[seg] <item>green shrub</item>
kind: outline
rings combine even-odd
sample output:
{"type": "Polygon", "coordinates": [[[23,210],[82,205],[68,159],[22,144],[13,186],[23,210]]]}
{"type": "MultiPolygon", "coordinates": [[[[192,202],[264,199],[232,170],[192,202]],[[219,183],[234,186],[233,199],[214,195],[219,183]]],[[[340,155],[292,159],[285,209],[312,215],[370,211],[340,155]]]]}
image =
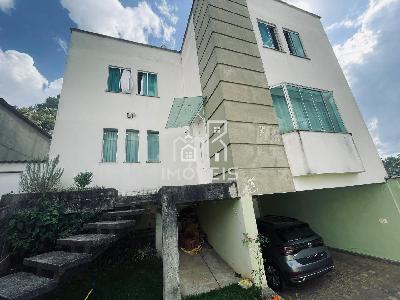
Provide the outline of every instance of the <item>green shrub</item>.
{"type": "Polygon", "coordinates": [[[62,205],[56,202],[51,202],[42,198],[34,208],[19,212],[9,218],[5,225],[5,233],[6,241],[12,251],[22,257],[29,255],[33,255],[52,250],[56,245],[56,239],[79,233],[83,224],[84,223],[92,220],[96,217],[95,213],[62,214],[62,205]]]}
{"type": "Polygon", "coordinates": [[[33,193],[44,193],[48,192],[57,191],[60,187],[60,183],[61,177],[64,171],[62,168],[58,167],[59,160],[59,156],[55,157],[57,158],[51,159],[45,162],[39,162],[27,163],[26,170],[22,173],[20,181],[20,189],[22,192],[33,193]]]}
{"type": "Polygon", "coordinates": [[[81,172],[76,176],[74,178],[75,184],[79,189],[83,189],[89,185],[92,182],[93,174],[92,172],[87,172],[81,172]]]}

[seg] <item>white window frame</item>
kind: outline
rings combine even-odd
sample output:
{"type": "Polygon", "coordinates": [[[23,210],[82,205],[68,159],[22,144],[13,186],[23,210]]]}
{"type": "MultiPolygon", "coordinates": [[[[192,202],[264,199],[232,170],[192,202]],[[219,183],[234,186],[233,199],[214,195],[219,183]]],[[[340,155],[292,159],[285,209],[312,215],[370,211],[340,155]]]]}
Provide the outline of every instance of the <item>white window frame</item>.
{"type": "MultiPolygon", "coordinates": [[[[157,79],[157,94],[154,96],[152,96],[148,95],[148,86],[149,88],[148,79],[150,77],[146,76],[147,83],[147,87],[146,96],[145,94],[141,94],[143,93],[143,89],[141,86],[141,92],[142,93],[137,93],[137,95],[148,97],[152,97],[157,98],[159,97],[159,83],[158,79],[159,79],[158,73],[154,72],[139,70],[137,72],[137,79],[139,74],[139,73],[148,74],[152,74],[156,75],[157,79]]],[[[138,81],[138,89],[140,84],[138,81]]]]}

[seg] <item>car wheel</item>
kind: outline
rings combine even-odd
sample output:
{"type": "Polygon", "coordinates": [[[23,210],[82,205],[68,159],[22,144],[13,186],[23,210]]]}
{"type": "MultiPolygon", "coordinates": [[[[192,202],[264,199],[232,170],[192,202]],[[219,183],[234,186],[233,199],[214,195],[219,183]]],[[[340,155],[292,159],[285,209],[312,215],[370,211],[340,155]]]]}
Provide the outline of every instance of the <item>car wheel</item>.
{"type": "Polygon", "coordinates": [[[266,272],[266,276],[267,282],[269,287],[275,291],[281,291],[283,287],[283,279],[280,273],[275,267],[271,265],[267,265],[265,270],[266,272]]]}

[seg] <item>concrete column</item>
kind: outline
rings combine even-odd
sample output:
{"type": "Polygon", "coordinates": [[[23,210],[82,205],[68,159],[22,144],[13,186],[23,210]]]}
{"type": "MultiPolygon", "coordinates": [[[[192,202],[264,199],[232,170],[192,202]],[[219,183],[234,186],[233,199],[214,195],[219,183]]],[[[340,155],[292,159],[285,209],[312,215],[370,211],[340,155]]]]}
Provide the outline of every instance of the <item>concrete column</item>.
{"type": "Polygon", "coordinates": [[[156,229],[155,236],[155,244],[156,250],[158,257],[162,257],[162,216],[160,212],[157,212],[156,215],[156,224],[155,231],[156,229]]]}
{"type": "Polygon", "coordinates": [[[179,260],[178,239],[177,216],[177,212],[175,200],[165,195],[161,195],[162,213],[162,246],[163,268],[163,300],[181,300],[179,274],[179,260]]]}
{"type": "Polygon", "coordinates": [[[273,107],[273,103],[257,42],[246,0],[195,0],[193,6],[193,21],[202,90],[203,96],[208,97],[204,109],[206,120],[220,123],[225,122],[222,132],[226,131],[222,138],[209,144],[210,165],[213,169],[213,178],[215,182],[220,182],[225,180],[231,169],[236,170],[239,193],[243,195],[249,193],[255,195],[288,192],[294,191],[294,185],[283,143],[279,130],[277,118],[273,107]],[[226,159],[219,159],[222,149],[227,153],[226,159]]]}

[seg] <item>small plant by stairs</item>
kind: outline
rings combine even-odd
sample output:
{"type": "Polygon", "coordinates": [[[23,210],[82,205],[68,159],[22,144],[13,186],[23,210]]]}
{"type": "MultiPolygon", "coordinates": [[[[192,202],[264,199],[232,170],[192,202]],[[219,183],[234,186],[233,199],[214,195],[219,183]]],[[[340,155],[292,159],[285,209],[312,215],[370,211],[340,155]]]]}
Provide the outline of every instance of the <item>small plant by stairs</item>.
{"type": "Polygon", "coordinates": [[[84,224],[83,229],[85,233],[64,238],[58,239],[57,243],[61,250],[49,252],[24,259],[23,264],[26,270],[5,276],[0,279],[0,300],[24,300],[35,299],[44,295],[55,289],[60,282],[73,274],[96,258],[111,246],[115,242],[134,230],[136,221],[135,218],[143,214],[146,210],[139,207],[133,204],[126,204],[116,205],[112,211],[105,212],[102,216],[103,220],[98,222],[84,224]]]}

